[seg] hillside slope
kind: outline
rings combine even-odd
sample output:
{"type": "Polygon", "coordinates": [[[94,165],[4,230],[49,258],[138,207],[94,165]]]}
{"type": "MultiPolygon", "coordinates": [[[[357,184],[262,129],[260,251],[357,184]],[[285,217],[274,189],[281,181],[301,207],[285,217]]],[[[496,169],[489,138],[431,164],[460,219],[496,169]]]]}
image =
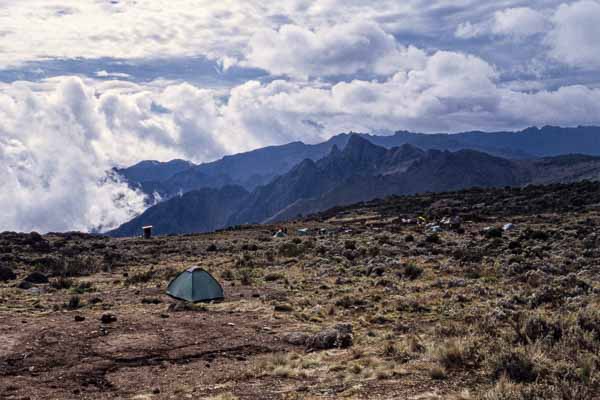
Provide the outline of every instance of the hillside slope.
{"type": "Polygon", "coordinates": [[[358,135],[352,135],[343,151],[335,145],[327,156],[317,161],[306,159],[287,173],[276,178],[268,184],[260,186],[250,193],[238,186],[235,190],[205,189],[193,191],[151,208],[139,217],[110,234],[121,236],[138,233],[142,225],[149,224],[161,226],[157,233],[184,233],[196,231],[203,232],[234,225],[282,221],[318,212],[332,208],[394,195],[452,191],[475,187],[486,188],[491,187],[522,186],[530,184],[566,183],[584,180],[596,180],[600,178],[600,158],[591,156],[571,155],[530,160],[510,160],[471,150],[462,150],[455,152],[435,150],[424,151],[410,145],[389,149],[378,146],[358,135]]]}

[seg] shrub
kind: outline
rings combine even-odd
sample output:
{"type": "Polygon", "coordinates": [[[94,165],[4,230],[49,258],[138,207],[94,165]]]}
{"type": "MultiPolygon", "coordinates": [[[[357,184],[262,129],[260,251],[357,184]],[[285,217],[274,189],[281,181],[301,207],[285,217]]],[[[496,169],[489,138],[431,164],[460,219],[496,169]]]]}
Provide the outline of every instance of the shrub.
{"type": "Polygon", "coordinates": [[[470,348],[466,342],[462,340],[449,340],[441,346],[437,348],[435,356],[438,362],[447,369],[466,369],[474,363],[475,359],[474,349],[470,348]]]}
{"type": "Polygon", "coordinates": [[[429,373],[431,378],[435,380],[441,380],[446,379],[447,375],[445,370],[440,366],[439,365],[435,365],[430,368],[429,373]]]}
{"type": "Polygon", "coordinates": [[[16,275],[10,268],[0,266],[0,282],[6,281],[15,280],[17,276],[16,275]]]}
{"type": "Polygon", "coordinates": [[[356,297],[344,296],[336,301],[335,305],[339,307],[345,308],[349,308],[353,307],[362,306],[366,305],[366,302],[356,297]]]}
{"type": "Polygon", "coordinates": [[[255,244],[245,244],[240,248],[244,251],[256,251],[258,250],[258,246],[255,244]]]}
{"type": "Polygon", "coordinates": [[[80,282],[79,285],[76,286],[71,288],[71,291],[78,294],[82,294],[86,292],[87,291],[91,291],[92,289],[92,284],[89,282],[80,282]]]}
{"type": "Polygon", "coordinates": [[[240,282],[242,285],[246,285],[247,286],[252,284],[253,278],[252,270],[248,269],[249,268],[246,268],[239,270],[239,276],[240,282]]]}
{"type": "Polygon", "coordinates": [[[368,250],[368,255],[371,257],[375,257],[379,255],[380,253],[380,249],[377,247],[370,247],[368,250]]]}
{"type": "Polygon", "coordinates": [[[421,304],[421,303],[414,299],[399,299],[396,305],[396,310],[402,312],[420,313],[429,312],[430,308],[426,305],[421,304]]]}
{"type": "Polygon", "coordinates": [[[268,282],[271,282],[280,280],[284,280],[286,279],[284,275],[280,273],[269,273],[264,276],[264,280],[268,282]]]}
{"type": "Polygon", "coordinates": [[[50,286],[58,290],[64,289],[68,289],[72,287],[74,283],[73,280],[65,277],[59,277],[58,279],[51,281],[50,286]]]}
{"type": "Polygon", "coordinates": [[[296,257],[302,254],[304,252],[303,251],[302,247],[295,243],[291,242],[287,242],[280,245],[278,251],[279,255],[283,257],[296,257]]]}
{"type": "Polygon", "coordinates": [[[281,312],[291,312],[294,310],[292,306],[290,304],[284,303],[278,303],[274,305],[274,311],[281,312]]]}
{"type": "Polygon", "coordinates": [[[153,269],[149,269],[149,270],[133,275],[127,278],[125,282],[126,285],[134,285],[139,284],[146,283],[150,281],[155,277],[156,271],[153,269]]]}
{"type": "Polygon", "coordinates": [[[491,365],[493,376],[497,379],[505,375],[515,382],[531,382],[535,381],[539,374],[538,369],[531,356],[525,350],[517,348],[518,349],[511,349],[501,352],[492,358],[491,365]]]}
{"type": "Polygon", "coordinates": [[[494,387],[482,396],[482,400],[533,400],[545,398],[546,397],[537,397],[534,387],[521,385],[522,384],[515,384],[505,377],[501,377],[501,378],[494,387]]]}
{"type": "Polygon", "coordinates": [[[227,270],[222,271],[220,275],[223,280],[229,281],[233,281],[235,278],[235,277],[231,269],[227,269],[227,270]]]}
{"type": "Polygon", "coordinates": [[[432,233],[425,238],[425,241],[426,243],[439,244],[442,242],[440,236],[436,233],[432,233]]]}
{"type": "Polygon", "coordinates": [[[592,308],[587,308],[579,313],[577,317],[577,325],[584,331],[589,332],[593,334],[596,340],[600,340],[600,312],[592,308]]]}
{"type": "Polygon", "coordinates": [[[528,317],[524,325],[524,334],[532,342],[545,339],[554,343],[560,340],[563,334],[562,329],[559,323],[546,320],[545,318],[539,315],[528,317]]]}
{"type": "Polygon", "coordinates": [[[213,243],[211,244],[207,247],[207,252],[217,252],[218,250],[217,246],[215,246],[217,245],[213,243]]]}
{"type": "Polygon", "coordinates": [[[399,350],[396,346],[394,342],[388,341],[385,345],[383,349],[383,355],[386,357],[393,358],[397,356],[399,352],[399,350]]]}
{"type": "Polygon", "coordinates": [[[523,233],[522,238],[525,239],[530,239],[534,240],[545,241],[549,239],[550,237],[549,233],[544,231],[529,229],[528,229],[523,233]]]}
{"type": "Polygon", "coordinates": [[[56,257],[46,257],[37,261],[35,268],[36,270],[44,272],[52,276],[74,277],[81,276],[86,276],[105,270],[106,266],[102,259],[96,257],[80,255],[81,256],[69,257],[71,258],[64,257],[60,258],[56,257]]]}
{"type": "Polygon", "coordinates": [[[415,280],[421,276],[424,270],[413,262],[409,262],[407,263],[406,263],[402,272],[402,276],[410,280],[415,280]]]}
{"type": "Polygon", "coordinates": [[[65,307],[70,310],[74,310],[80,308],[81,306],[81,301],[80,297],[75,295],[71,297],[65,307]]]}

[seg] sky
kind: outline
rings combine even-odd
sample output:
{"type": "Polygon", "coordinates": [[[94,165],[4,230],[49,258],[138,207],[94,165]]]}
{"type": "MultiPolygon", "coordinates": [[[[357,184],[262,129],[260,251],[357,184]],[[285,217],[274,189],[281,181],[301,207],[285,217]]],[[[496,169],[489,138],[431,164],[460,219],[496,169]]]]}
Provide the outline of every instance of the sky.
{"type": "Polygon", "coordinates": [[[299,140],[312,144],[347,131],[390,133],[401,129],[425,133],[440,132],[516,130],[535,125],[600,125],[600,0],[557,1],[479,0],[432,1],[428,0],[295,0],[283,1],[237,0],[61,0],[0,0],[0,230],[32,231],[99,230],[115,227],[143,210],[144,198],[107,171],[146,159],[165,161],[179,157],[199,163],[264,146],[299,140]]]}

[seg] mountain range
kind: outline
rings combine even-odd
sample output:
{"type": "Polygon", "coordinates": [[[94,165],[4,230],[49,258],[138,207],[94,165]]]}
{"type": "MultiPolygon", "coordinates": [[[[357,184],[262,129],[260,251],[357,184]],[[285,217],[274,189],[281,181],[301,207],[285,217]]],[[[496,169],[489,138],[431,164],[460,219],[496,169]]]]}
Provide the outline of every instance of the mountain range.
{"type": "Polygon", "coordinates": [[[453,134],[423,134],[400,131],[388,136],[380,136],[354,133],[337,135],[322,143],[316,144],[307,144],[296,142],[278,146],[271,146],[244,153],[224,157],[217,161],[196,165],[188,161],[176,160],[167,162],[143,161],[133,166],[115,170],[133,186],[142,190],[153,200],[165,199],[194,190],[207,187],[218,188],[229,185],[239,185],[251,192],[257,187],[268,183],[276,177],[288,172],[298,164],[306,159],[316,161],[326,156],[334,146],[344,148],[351,135],[358,135],[379,146],[389,148],[410,144],[424,150],[444,150],[457,151],[467,149],[476,150],[496,156],[513,160],[539,158],[567,154],[575,154],[600,155],[600,127],[586,127],[566,128],[547,126],[540,129],[533,127],[517,132],[499,132],[489,133],[477,131],[453,134]]]}
{"type": "Polygon", "coordinates": [[[400,132],[386,137],[360,134],[342,134],[318,145],[305,145],[301,143],[270,147],[239,155],[230,156],[209,164],[193,165],[178,171],[183,165],[179,162],[152,164],[153,168],[166,170],[157,174],[136,164],[137,176],[124,169],[122,175],[128,177],[133,186],[165,188],[161,195],[170,199],[150,208],[137,217],[108,234],[115,236],[138,235],[142,225],[153,224],[157,234],[203,232],[240,224],[274,222],[324,210],[333,207],[387,196],[453,190],[474,187],[521,186],[529,184],[563,183],[586,179],[596,180],[600,177],[600,154],[600,128],[560,128],[546,127],[542,129],[531,128],[519,133],[485,133],[475,132],[453,135],[423,135],[400,132]],[[574,154],[560,155],[559,140],[564,142],[565,153],[572,149],[589,155],[574,154]],[[418,142],[422,146],[416,146],[406,141],[418,142]],[[537,148],[534,138],[539,139],[537,148]]]}

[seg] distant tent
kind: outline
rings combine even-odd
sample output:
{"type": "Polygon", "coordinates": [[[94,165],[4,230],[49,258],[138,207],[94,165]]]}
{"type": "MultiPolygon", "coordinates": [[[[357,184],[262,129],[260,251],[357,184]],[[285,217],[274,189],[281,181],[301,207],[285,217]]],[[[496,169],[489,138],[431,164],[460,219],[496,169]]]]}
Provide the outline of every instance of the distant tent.
{"type": "Polygon", "coordinates": [[[200,267],[194,266],[182,272],[171,281],[167,289],[167,294],[176,299],[193,302],[199,302],[223,299],[224,295],[222,287],[211,274],[200,267]]]}
{"type": "Polygon", "coordinates": [[[282,238],[287,237],[287,234],[281,230],[277,231],[273,236],[273,238],[282,238]]]}

